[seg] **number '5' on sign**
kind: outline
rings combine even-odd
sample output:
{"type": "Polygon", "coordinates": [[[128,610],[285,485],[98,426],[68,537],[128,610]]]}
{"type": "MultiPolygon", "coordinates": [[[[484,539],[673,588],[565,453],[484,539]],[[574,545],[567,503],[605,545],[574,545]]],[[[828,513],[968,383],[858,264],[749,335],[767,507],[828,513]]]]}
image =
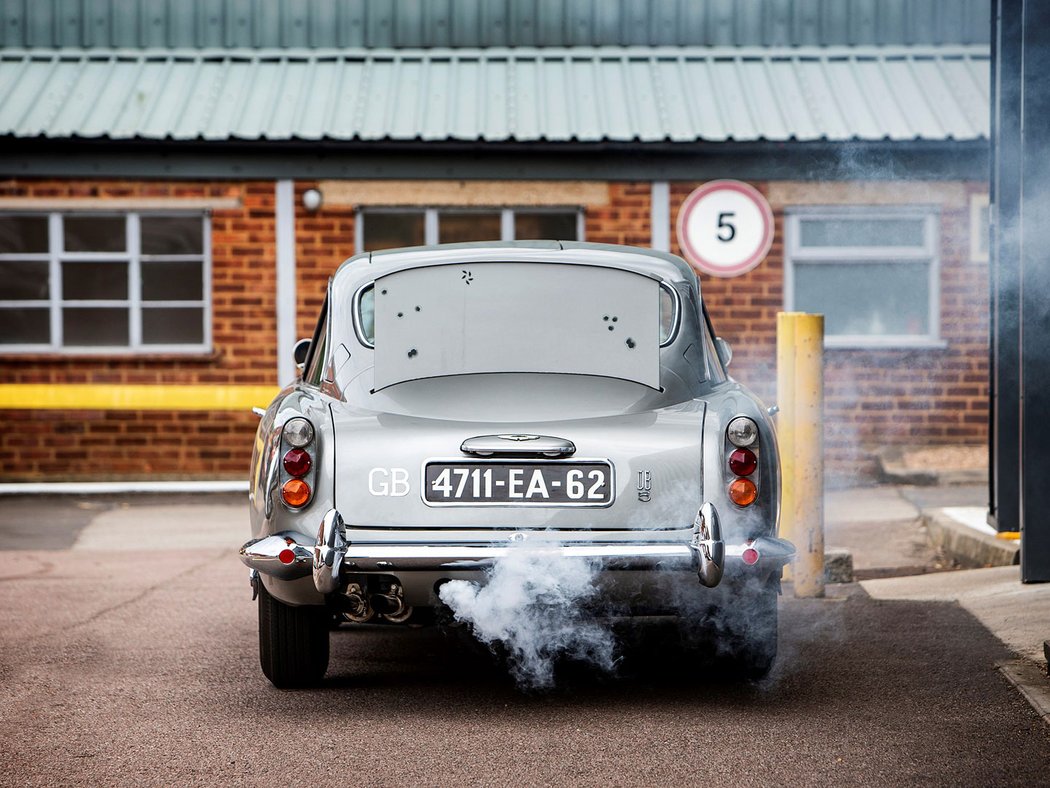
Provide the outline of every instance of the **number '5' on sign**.
{"type": "Polygon", "coordinates": [[[684,201],[679,211],[677,226],[679,244],[685,258],[700,271],[714,276],[725,277],[737,276],[751,270],[761,263],[771,247],[774,229],[772,210],[764,197],[749,184],[731,180],[720,180],[707,183],[693,191],[684,201]]]}

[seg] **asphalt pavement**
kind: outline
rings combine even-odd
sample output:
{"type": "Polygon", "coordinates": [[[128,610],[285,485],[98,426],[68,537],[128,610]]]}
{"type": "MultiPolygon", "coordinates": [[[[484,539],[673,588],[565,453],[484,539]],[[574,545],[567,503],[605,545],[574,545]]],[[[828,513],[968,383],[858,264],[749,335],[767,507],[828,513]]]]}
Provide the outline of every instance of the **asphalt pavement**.
{"type": "Polygon", "coordinates": [[[255,608],[236,549],[248,534],[243,497],[206,496],[190,502],[183,498],[5,500],[0,517],[0,543],[9,544],[0,563],[0,604],[7,613],[0,641],[0,744],[6,757],[0,785],[343,785],[444,784],[975,785],[1046,785],[1050,780],[1050,729],[994,667],[1014,655],[967,610],[953,601],[874,599],[859,585],[835,586],[824,600],[781,599],[781,659],[770,678],[757,684],[732,680],[679,644],[666,627],[652,621],[625,637],[619,674],[605,677],[580,666],[565,666],[554,691],[530,694],[517,689],[503,665],[460,631],[345,626],[333,633],[332,662],[323,688],[281,692],[269,686],[258,668],[255,608]]]}

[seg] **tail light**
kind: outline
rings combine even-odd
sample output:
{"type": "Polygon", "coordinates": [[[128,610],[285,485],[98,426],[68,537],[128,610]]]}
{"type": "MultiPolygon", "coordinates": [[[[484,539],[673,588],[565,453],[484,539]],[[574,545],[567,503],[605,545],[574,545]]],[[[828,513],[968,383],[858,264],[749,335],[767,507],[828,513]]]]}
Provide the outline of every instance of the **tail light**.
{"type": "Polygon", "coordinates": [[[732,472],[738,476],[749,476],[757,469],[757,457],[751,450],[738,448],[731,453],[729,460],[729,467],[732,472]]]}
{"type": "Polygon", "coordinates": [[[309,501],[311,494],[310,486],[304,481],[300,479],[291,479],[282,486],[282,498],[286,504],[292,507],[297,508],[301,507],[309,501]]]}
{"type": "Polygon", "coordinates": [[[759,438],[758,424],[752,418],[745,416],[737,416],[730,421],[726,429],[727,452],[729,450],[728,465],[729,470],[736,478],[731,481],[728,490],[729,497],[734,504],[741,507],[746,507],[754,504],[758,496],[756,483],[750,478],[758,469],[758,459],[757,454],[759,438]]]}
{"type": "Polygon", "coordinates": [[[309,471],[312,465],[312,461],[310,456],[304,449],[298,448],[293,448],[286,453],[283,459],[283,466],[286,472],[292,476],[298,478],[305,476],[309,471]]]}
{"type": "Polygon", "coordinates": [[[737,478],[729,485],[729,495],[734,504],[743,507],[749,506],[754,503],[757,498],[757,489],[755,484],[750,479],[742,478],[737,478]]]}
{"type": "Polygon", "coordinates": [[[311,453],[315,450],[312,446],[315,438],[315,431],[310,421],[302,417],[295,417],[286,422],[281,431],[285,451],[281,461],[282,474],[281,499],[288,508],[300,509],[310,502],[313,493],[312,485],[313,458],[311,453]]]}

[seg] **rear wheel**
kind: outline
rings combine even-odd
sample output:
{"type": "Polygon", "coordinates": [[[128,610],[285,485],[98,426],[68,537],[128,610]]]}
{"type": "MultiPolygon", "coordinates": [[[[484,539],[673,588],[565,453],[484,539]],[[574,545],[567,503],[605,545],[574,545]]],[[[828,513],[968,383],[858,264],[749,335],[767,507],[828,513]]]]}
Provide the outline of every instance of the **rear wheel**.
{"type": "Polygon", "coordinates": [[[758,588],[748,588],[737,598],[733,611],[723,611],[724,618],[723,627],[727,657],[731,664],[731,668],[747,679],[761,679],[768,675],[774,665],[777,654],[778,629],[777,590],[775,584],[771,583],[758,588]]]}
{"type": "Polygon", "coordinates": [[[324,676],[329,660],[329,629],[330,615],[323,606],[289,606],[272,597],[260,582],[259,591],[259,615],[260,661],[263,672],[273,685],[280,688],[292,688],[316,685],[324,676]]]}

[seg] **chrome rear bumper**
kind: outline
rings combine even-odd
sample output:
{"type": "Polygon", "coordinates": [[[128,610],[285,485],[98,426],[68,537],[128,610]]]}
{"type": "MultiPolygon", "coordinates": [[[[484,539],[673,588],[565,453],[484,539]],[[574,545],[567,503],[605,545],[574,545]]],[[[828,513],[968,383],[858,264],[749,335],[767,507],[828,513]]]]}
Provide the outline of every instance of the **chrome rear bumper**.
{"type": "Polygon", "coordinates": [[[748,550],[749,563],[762,568],[781,568],[792,560],[796,551],[791,543],[775,537],[761,537],[736,546],[723,543],[717,512],[709,502],[700,509],[691,528],[674,531],[639,543],[631,532],[485,532],[483,541],[472,532],[411,531],[379,533],[346,527],[339,513],[333,509],[325,514],[314,542],[295,532],[287,532],[248,542],[240,550],[241,561],[252,569],[286,581],[313,575],[314,585],[322,595],[338,591],[344,573],[458,572],[485,569],[510,552],[527,546],[531,550],[601,562],[603,570],[694,570],[702,586],[717,587],[727,564],[745,565],[744,554],[748,550]]]}

